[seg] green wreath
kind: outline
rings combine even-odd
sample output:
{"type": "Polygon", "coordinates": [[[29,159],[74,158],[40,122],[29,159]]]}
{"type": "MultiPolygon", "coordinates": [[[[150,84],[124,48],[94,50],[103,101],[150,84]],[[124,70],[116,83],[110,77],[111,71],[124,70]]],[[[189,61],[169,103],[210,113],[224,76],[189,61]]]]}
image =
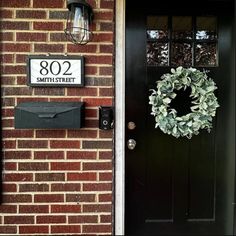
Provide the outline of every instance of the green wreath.
{"type": "Polygon", "coordinates": [[[157,90],[151,89],[152,93],[149,97],[149,102],[152,106],[152,111],[151,113],[155,118],[156,123],[155,128],[159,127],[164,132],[177,138],[185,136],[190,139],[194,135],[198,135],[200,129],[206,129],[210,132],[212,125],[212,117],[216,115],[216,110],[219,105],[214,92],[217,88],[214,81],[206,75],[206,71],[202,72],[194,68],[183,68],[181,66],[175,69],[171,69],[171,73],[166,73],[161,76],[161,80],[157,81],[157,90]],[[190,86],[191,88],[190,98],[192,99],[191,113],[181,116],[177,116],[177,111],[170,107],[170,103],[176,96],[175,90],[185,89],[190,86]]]}

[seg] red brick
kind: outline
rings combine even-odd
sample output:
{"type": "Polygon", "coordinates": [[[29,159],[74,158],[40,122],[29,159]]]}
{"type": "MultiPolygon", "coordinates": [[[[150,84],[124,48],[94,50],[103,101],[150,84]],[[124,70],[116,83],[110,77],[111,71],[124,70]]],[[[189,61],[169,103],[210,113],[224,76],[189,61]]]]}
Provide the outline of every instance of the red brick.
{"type": "Polygon", "coordinates": [[[18,1],[20,0],[10,0],[12,1],[6,0],[1,0],[0,2],[0,6],[3,7],[10,7],[17,8],[26,7],[30,7],[30,0],[18,1]]]}
{"type": "Polygon", "coordinates": [[[4,175],[4,181],[9,181],[7,182],[15,181],[13,182],[18,181],[16,182],[21,181],[32,181],[33,179],[33,174],[29,173],[24,174],[20,173],[13,173],[15,174],[11,173],[7,173],[5,174],[4,175]]]}
{"type": "Polygon", "coordinates": [[[1,42],[6,41],[13,41],[13,33],[11,32],[0,32],[0,40],[1,42]]]}
{"type": "Polygon", "coordinates": [[[48,160],[57,159],[64,159],[64,152],[62,151],[37,151],[35,152],[34,153],[34,159],[44,159],[48,160]]]}
{"type": "Polygon", "coordinates": [[[99,88],[99,95],[102,96],[114,96],[114,89],[112,88],[99,88]]]}
{"type": "Polygon", "coordinates": [[[99,138],[108,138],[112,139],[113,137],[113,133],[114,133],[113,129],[109,130],[99,130],[99,138]]]}
{"type": "Polygon", "coordinates": [[[113,102],[114,101],[110,98],[84,98],[83,101],[87,104],[85,105],[91,107],[96,106],[112,106],[113,102]]]}
{"type": "Polygon", "coordinates": [[[68,173],[67,176],[67,180],[70,181],[96,181],[97,176],[95,172],[94,173],[88,172],[90,173],[68,173]]]}
{"type": "Polygon", "coordinates": [[[101,0],[100,4],[100,8],[111,9],[115,8],[114,7],[114,1],[112,0],[101,0]]]}
{"type": "MultiPolygon", "coordinates": [[[[111,43],[113,42],[113,33],[111,32],[107,33],[95,33],[93,36],[93,37],[92,41],[94,42],[111,43]]],[[[111,48],[114,48],[112,47],[114,46],[110,45],[111,48]]]]}
{"type": "Polygon", "coordinates": [[[114,29],[114,24],[111,22],[101,22],[100,25],[100,31],[113,31],[114,29]]]}
{"type": "Polygon", "coordinates": [[[27,149],[36,148],[47,148],[48,146],[48,141],[44,140],[19,140],[18,143],[18,148],[29,148],[27,149]]]}
{"type": "Polygon", "coordinates": [[[20,18],[27,19],[27,18],[32,19],[45,19],[46,17],[46,11],[38,10],[39,11],[33,10],[16,10],[16,18],[20,18]]]}
{"type": "Polygon", "coordinates": [[[30,52],[31,45],[30,44],[20,43],[3,43],[2,46],[2,50],[5,52],[30,52]]]}
{"type": "Polygon", "coordinates": [[[68,137],[71,138],[96,138],[97,136],[97,131],[95,130],[68,130],[68,137]]]}
{"type": "Polygon", "coordinates": [[[64,27],[63,26],[63,22],[34,22],[33,25],[33,29],[35,30],[39,30],[46,31],[44,30],[53,31],[62,31],[64,27]]]}
{"type": "Polygon", "coordinates": [[[14,140],[10,141],[12,140],[7,140],[9,141],[3,141],[2,147],[4,148],[2,149],[15,149],[16,147],[16,141],[14,140]]]}
{"type": "Polygon", "coordinates": [[[98,110],[96,109],[91,108],[90,110],[90,108],[86,108],[85,111],[85,117],[88,118],[97,118],[98,116],[98,110]]]}
{"type": "Polygon", "coordinates": [[[21,41],[34,42],[41,41],[45,42],[47,39],[47,34],[45,33],[29,33],[23,32],[25,33],[16,33],[16,39],[18,42],[21,41]]]}
{"type": "Polygon", "coordinates": [[[43,194],[37,195],[37,193],[34,197],[34,202],[48,203],[57,202],[64,202],[64,195],[62,194],[43,194]]]}
{"type": "Polygon", "coordinates": [[[21,103],[22,102],[37,102],[44,101],[48,101],[48,99],[47,98],[37,97],[23,97],[19,98],[18,96],[17,100],[17,104],[21,103]]]}
{"type": "Polygon", "coordinates": [[[83,229],[82,233],[111,233],[112,231],[112,225],[104,225],[101,224],[97,225],[83,225],[83,226],[82,230],[83,229]]]}
{"type": "Polygon", "coordinates": [[[19,215],[15,216],[5,216],[4,219],[4,224],[34,224],[34,216],[26,216],[22,215],[19,215]]]}
{"type": "Polygon", "coordinates": [[[12,18],[13,16],[13,11],[11,10],[2,9],[1,11],[0,9],[0,13],[1,19],[12,18]]]}
{"type": "Polygon", "coordinates": [[[98,126],[98,120],[85,120],[85,127],[90,128],[97,128],[98,126]]]}
{"type": "Polygon", "coordinates": [[[110,204],[91,204],[85,205],[84,203],[83,208],[83,212],[111,212],[112,209],[112,205],[110,204]]]}
{"type": "Polygon", "coordinates": [[[68,44],[67,46],[67,50],[70,54],[70,52],[77,53],[75,52],[80,53],[96,53],[97,51],[97,45],[80,45],[68,44]]]}
{"type": "Polygon", "coordinates": [[[49,226],[19,226],[19,233],[22,234],[38,234],[47,233],[48,235],[49,231],[49,226]]]}
{"type": "Polygon", "coordinates": [[[17,165],[18,164],[14,163],[5,162],[4,165],[4,170],[16,170],[17,166],[17,165]]]}
{"type": "Polygon", "coordinates": [[[65,174],[63,173],[36,173],[35,176],[35,180],[38,181],[65,181],[65,174]]]}
{"type": "Polygon", "coordinates": [[[19,213],[29,214],[36,213],[49,213],[49,206],[47,205],[20,205],[19,208],[19,213]]]}
{"type": "Polygon", "coordinates": [[[99,194],[99,202],[112,202],[112,194],[99,194]]]}
{"type": "Polygon", "coordinates": [[[49,168],[49,164],[47,163],[37,162],[34,162],[30,163],[19,163],[18,165],[18,169],[22,171],[31,171],[44,170],[48,170],[49,168]]]}
{"type": "Polygon", "coordinates": [[[69,233],[75,233],[77,234],[81,232],[81,228],[80,225],[52,225],[51,228],[51,232],[54,233],[64,233],[68,234],[69,233]]]}
{"type": "Polygon", "coordinates": [[[31,152],[29,151],[4,151],[4,159],[30,159],[31,157],[31,152]]]}
{"type": "Polygon", "coordinates": [[[4,55],[0,55],[0,59],[1,63],[13,63],[14,59],[14,55],[12,54],[2,54],[4,55]]]}
{"type": "Polygon", "coordinates": [[[52,205],[51,208],[51,212],[54,213],[80,213],[81,211],[81,207],[82,206],[78,205],[72,204],[74,205],[52,205]]]}
{"type": "Polygon", "coordinates": [[[84,183],[83,186],[83,191],[110,191],[112,190],[112,186],[111,183],[84,183]]]}
{"type": "MultiPolygon", "coordinates": [[[[4,97],[6,98],[2,98],[2,106],[15,106],[15,98],[10,98],[4,97]]],[[[1,82],[6,79],[7,81],[7,78],[10,80],[15,77],[4,77],[0,78],[2,79],[1,82]]]]}
{"type": "Polygon", "coordinates": [[[112,223],[112,215],[100,215],[100,222],[103,223],[112,223]]]}
{"type": "Polygon", "coordinates": [[[112,159],[113,155],[113,152],[111,151],[100,151],[99,154],[99,159],[112,159]]]}
{"type": "Polygon", "coordinates": [[[77,215],[75,216],[68,216],[68,220],[69,224],[73,223],[77,223],[81,224],[86,223],[98,223],[98,216],[94,215],[77,215]]]}
{"type": "Polygon", "coordinates": [[[84,151],[68,151],[67,154],[67,159],[96,159],[96,154],[97,156],[96,152],[94,152],[88,151],[90,152],[84,151]]]}
{"type": "Polygon", "coordinates": [[[51,165],[51,170],[64,170],[62,171],[69,170],[74,170],[78,171],[80,170],[80,166],[81,166],[80,162],[52,162],[51,165]]]}
{"type": "Polygon", "coordinates": [[[86,58],[86,62],[89,64],[107,64],[111,65],[113,61],[113,57],[109,55],[95,55],[91,56],[87,56],[86,58]]]}
{"type": "Polygon", "coordinates": [[[29,22],[17,21],[18,22],[14,21],[16,22],[12,21],[0,21],[0,29],[5,30],[29,30],[29,22]]]}
{"type": "Polygon", "coordinates": [[[67,95],[70,96],[97,96],[97,89],[95,88],[68,88],[67,95]]]}
{"type": "Polygon", "coordinates": [[[105,173],[99,173],[99,180],[102,181],[112,181],[113,177],[113,174],[109,172],[105,173]]]}
{"type": "Polygon", "coordinates": [[[65,88],[61,88],[63,87],[59,88],[44,87],[42,88],[35,88],[34,90],[34,94],[37,95],[48,96],[52,96],[52,94],[55,96],[64,96],[65,94],[65,88]]]}
{"type": "Polygon", "coordinates": [[[36,223],[39,224],[51,224],[55,223],[53,224],[62,223],[66,223],[66,216],[51,215],[50,216],[46,215],[39,215],[41,216],[37,216],[36,219],[36,223]]]}
{"type": "MultiPolygon", "coordinates": [[[[2,66],[1,69],[3,74],[25,74],[26,72],[26,68],[25,66],[21,66],[17,65],[19,66],[9,65],[5,65],[7,66],[2,66]]],[[[8,90],[12,91],[13,88],[5,88],[4,91],[8,91],[8,90]]],[[[26,90],[25,88],[16,88],[20,90],[18,91],[26,90]]]]}
{"type": "Polygon", "coordinates": [[[67,97],[53,98],[54,97],[50,98],[50,101],[54,102],[52,101],[59,102],[81,102],[81,98],[77,97],[67,97]]]}
{"type": "Polygon", "coordinates": [[[3,203],[23,203],[23,202],[27,203],[31,203],[32,201],[32,197],[31,195],[23,194],[16,194],[12,195],[10,194],[7,194],[3,195],[3,203]]]}
{"type": "Polygon", "coordinates": [[[50,41],[53,42],[67,42],[67,38],[65,34],[66,33],[50,33],[50,41]]]}
{"type": "Polygon", "coordinates": [[[2,127],[11,128],[13,128],[14,124],[14,120],[12,119],[2,119],[2,127]]]}
{"type": "Polygon", "coordinates": [[[83,170],[111,170],[112,168],[112,163],[110,162],[84,162],[83,165],[83,170]]]}
{"type": "MultiPolygon", "coordinates": [[[[4,95],[6,96],[13,95],[17,96],[18,95],[31,95],[32,93],[32,88],[24,87],[6,87],[8,88],[4,88],[4,95]]],[[[17,72],[18,71],[14,72],[17,73],[17,72]]]]}
{"type": "Polygon", "coordinates": [[[97,20],[108,20],[113,21],[114,13],[112,12],[103,11],[105,12],[102,11],[98,11],[100,12],[96,12],[94,15],[94,18],[97,20]]]}
{"type": "Polygon", "coordinates": [[[17,227],[15,226],[0,226],[0,233],[4,235],[7,234],[16,234],[17,232],[17,227]]]}
{"type": "Polygon", "coordinates": [[[61,183],[59,184],[52,184],[51,187],[51,191],[54,192],[59,192],[57,191],[64,192],[68,192],[72,191],[73,192],[77,192],[81,190],[81,184],[77,183],[61,183]]]}
{"type": "Polygon", "coordinates": [[[90,66],[86,65],[85,68],[85,73],[87,76],[92,75],[97,75],[98,71],[97,73],[98,70],[96,66],[90,66]]]}
{"type": "Polygon", "coordinates": [[[3,213],[7,213],[8,214],[13,213],[17,213],[17,206],[15,205],[0,205],[0,212],[3,213]]]}
{"type": "MultiPolygon", "coordinates": [[[[17,84],[20,85],[25,85],[27,82],[27,77],[25,76],[17,76],[17,84]]],[[[16,55],[16,61],[19,60],[18,57],[18,55],[16,55]]],[[[23,57],[20,57],[20,61],[22,58],[23,57]]]]}
{"type": "Polygon", "coordinates": [[[87,202],[94,202],[97,200],[95,199],[96,195],[94,194],[66,194],[66,202],[74,202],[78,203],[87,202]]]}
{"type": "MultiPolygon", "coordinates": [[[[27,55],[23,54],[16,54],[16,63],[25,63],[26,61],[27,55]]],[[[25,79],[25,83],[26,85],[26,81],[25,79]]],[[[19,85],[18,82],[17,84],[19,85]]]]}
{"type": "Polygon", "coordinates": [[[113,147],[113,142],[111,141],[83,141],[83,149],[112,149],[113,147]]]}
{"type": "Polygon", "coordinates": [[[2,183],[2,191],[5,193],[10,192],[8,193],[12,192],[16,192],[17,190],[17,185],[15,184],[8,184],[4,183],[3,185],[2,183]]]}
{"type": "MultiPolygon", "coordinates": [[[[2,109],[2,117],[6,117],[4,118],[9,117],[13,117],[14,115],[14,110],[12,109],[2,109]]],[[[15,142],[16,143],[15,139],[14,141],[12,140],[13,141],[8,140],[7,142],[15,142]]]]}
{"type": "Polygon", "coordinates": [[[32,137],[33,139],[34,131],[32,130],[3,130],[2,133],[2,137],[7,138],[13,138],[28,137],[32,137]]]}
{"type": "Polygon", "coordinates": [[[51,130],[36,130],[36,138],[65,138],[66,134],[66,131],[64,130],[53,130],[49,129],[51,130]]]}
{"type": "Polygon", "coordinates": [[[49,185],[47,184],[20,184],[19,187],[19,192],[48,192],[49,190],[49,185]]]}
{"type": "Polygon", "coordinates": [[[50,52],[54,52],[52,53],[58,52],[62,53],[64,50],[64,46],[61,44],[35,44],[34,49],[35,52],[43,52],[47,53],[50,52]]]}
{"type": "Polygon", "coordinates": [[[33,8],[63,8],[64,4],[64,1],[62,0],[45,1],[39,1],[37,0],[33,2],[33,8]]]}
{"type": "Polygon", "coordinates": [[[99,70],[99,75],[102,75],[109,76],[113,75],[114,71],[113,72],[113,67],[100,67],[99,70]]]}
{"type": "Polygon", "coordinates": [[[61,141],[57,140],[52,141],[54,140],[50,141],[50,147],[53,148],[68,149],[79,149],[80,147],[80,141],[76,141],[60,140],[61,141]]]}

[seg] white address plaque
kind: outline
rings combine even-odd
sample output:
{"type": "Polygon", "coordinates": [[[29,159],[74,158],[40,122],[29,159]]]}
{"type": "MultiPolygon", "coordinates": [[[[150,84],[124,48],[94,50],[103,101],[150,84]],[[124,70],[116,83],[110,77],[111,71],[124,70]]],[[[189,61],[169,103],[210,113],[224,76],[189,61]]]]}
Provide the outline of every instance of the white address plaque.
{"type": "Polygon", "coordinates": [[[27,63],[28,85],[31,86],[70,86],[79,87],[84,86],[84,58],[80,56],[58,56],[52,55],[50,56],[32,55],[27,57],[27,63]]]}

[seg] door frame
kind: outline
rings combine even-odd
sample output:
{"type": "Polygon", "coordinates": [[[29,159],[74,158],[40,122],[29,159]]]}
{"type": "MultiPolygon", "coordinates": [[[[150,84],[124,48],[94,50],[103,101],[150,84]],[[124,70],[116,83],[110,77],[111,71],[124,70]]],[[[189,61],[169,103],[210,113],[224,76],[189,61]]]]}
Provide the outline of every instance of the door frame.
{"type": "Polygon", "coordinates": [[[115,231],[114,229],[115,235],[125,235],[124,223],[125,209],[125,0],[116,0],[115,13],[116,23],[115,34],[116,36],[115,41],[116,45],[115,50],[115,91],[116,89],[115,98],[115,105],[116,109],[115,114],[116,119],[115,120],[115,187],[115,199],[114,216],[115,218],[114,223],[115,231]]]}
{"type": "MultiPolygon", "coordinates": [[[[115,179],[114,184],[115,184],[114,189],[114,231],[115,235],[125,235],[125,169],[125,26],[125,0],[115,0],[115,45],[116,43],[115,50],[115,109],[116,107],[115,114],[115,151],[115,171],[114,175],[115,179]]],[[[236,235],[236,194],[235,192],[234,201],[234,210],[235,214],[234,221],[234,235],[236,235]]],[[[231,62],[235,66],[235,43],[234,45],[234,56],[231,62]]],[[[235,133],[230,141],[235,143],[235,133]]],[[[234,67],[232,75],[235,79],[235,69],[234,67]]],[[[236,23],[234,18],[234,29],[236,27],[236,23]]],[[[236,5],[235,3],[234,16],[236,12],[236,5]]],[[[235,31],[233,36],[234,40],[236,38],[235,31]]],[[[236,185],[235,190],[236,192],[236,185]]],[[[234,83],[235,86],[235,80],[234,83]]],[[[236,175],[235,178],[236,181],[236,175]]]]}

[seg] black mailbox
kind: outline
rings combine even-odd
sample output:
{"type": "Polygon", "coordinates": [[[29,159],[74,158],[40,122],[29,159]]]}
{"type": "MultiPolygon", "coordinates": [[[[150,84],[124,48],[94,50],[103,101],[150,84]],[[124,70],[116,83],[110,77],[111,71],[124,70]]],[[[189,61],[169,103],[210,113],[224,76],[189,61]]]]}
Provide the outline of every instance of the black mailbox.
{"type": "Polygon", "coordinates": [[[82,128],[84,121],[84,102],[27,102],[18,104],[15,108],[15,129],[27,129],[31,128],[36,129],[40,128],[51,129],[69,129],[82,128]]]}

